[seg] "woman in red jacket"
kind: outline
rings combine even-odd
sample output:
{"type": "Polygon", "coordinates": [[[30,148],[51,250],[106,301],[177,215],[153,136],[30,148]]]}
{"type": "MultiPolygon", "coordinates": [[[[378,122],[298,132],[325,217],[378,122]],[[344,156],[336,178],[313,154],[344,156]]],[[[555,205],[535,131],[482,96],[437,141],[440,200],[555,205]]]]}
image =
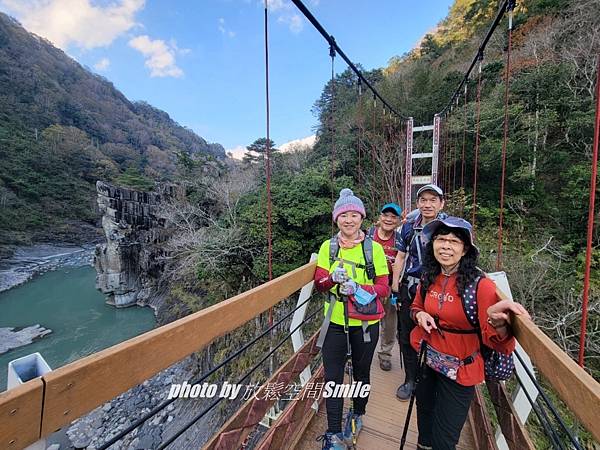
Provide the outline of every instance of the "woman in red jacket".
{"type": "Polygon", "coordinates": [[[506,355],[514,351],[515,343],[510,326],[510,312],[529,316],[521,305],[507,300],[498,301],[494,282],[486,277],[477,267],[478,250],[473,241],[470,223],[457,217],[450,217],[429,223],[422,232],[429,239],[425,252],[421,284],[411,308],[412,319],[419,325],[411,332],[411,344],[416,350],[420,349],[422,341],[427,341],[426,360],[416,392],[418,428],[418,448],[440,450],[455,449],[465,422],[476,385],[484,382],[484,362],[480,348],[480,340],[467,315],[478,321],[482,341],[487,346],[506,355]],[[471,300],[467,309],[463,305],[462,296],[469,289],[475,296],[476,303],[471,300]]]}

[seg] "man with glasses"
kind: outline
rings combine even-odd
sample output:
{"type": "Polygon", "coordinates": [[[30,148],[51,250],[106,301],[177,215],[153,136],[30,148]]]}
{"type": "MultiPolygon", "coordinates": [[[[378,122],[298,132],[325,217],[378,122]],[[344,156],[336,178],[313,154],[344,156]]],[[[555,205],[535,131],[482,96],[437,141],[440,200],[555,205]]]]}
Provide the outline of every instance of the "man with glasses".
{"type": "Polygon", "coordinates": [[[410,307],[416,294],[417,285],[421,277],[422,254],[426,243],[420,233],[424,226],[437,218],[444,219],[447,215],[441,212],[444,206],[444,194],[441,188],[434,184],[428,184],[418,189],[416,205],[419,211],[415,214],[410,214],[400,231],[400,245],[392,281],[392,296],[396,295],[399,300],[397,311],[398,338],[402,360],[405,371],[405,382],[397,388],[396,397],[403,402],[409,400],[415,387],[415,383],[417,367],[417,354],[410,344],[410,333],[415,326],[410,317],[410,307]]]}

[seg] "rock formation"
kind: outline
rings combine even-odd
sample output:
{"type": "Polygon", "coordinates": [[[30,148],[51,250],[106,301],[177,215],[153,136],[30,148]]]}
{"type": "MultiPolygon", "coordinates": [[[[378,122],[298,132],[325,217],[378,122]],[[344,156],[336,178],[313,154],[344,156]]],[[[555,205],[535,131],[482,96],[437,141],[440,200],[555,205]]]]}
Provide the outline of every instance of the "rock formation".
{"type": "Polygon", "coordinates": [[[164,203],[183,194],[181,189],[173,185],[159,185],[154,192],[144,192],[122,187],[114,186],[99,180],[96,185],[99,209],[102,214],[102,225],[106,238],[106,243],[98,245],[95,251],[94,264],[97,272],[96,287],[108,296],[108,302],[118,307],[126,307],[137,303],[145,305],[155,289],[163,267],[161,260],[162,253],[161,244],[171,235],[164,209],[164,203]]]}

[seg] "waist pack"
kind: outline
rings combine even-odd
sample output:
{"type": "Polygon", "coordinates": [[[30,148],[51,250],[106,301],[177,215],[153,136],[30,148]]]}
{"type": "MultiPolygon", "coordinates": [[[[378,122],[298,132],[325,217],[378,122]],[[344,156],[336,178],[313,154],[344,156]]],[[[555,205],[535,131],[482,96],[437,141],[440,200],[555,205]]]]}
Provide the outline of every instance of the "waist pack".
{"type": "MultiPolygon", "coordinates": [[[[467,319],[473,328],[472,330],[455,330],[439,327],[444,331],[454,333],[464,334],[477,333],[480,344],[480,349],[484,362],[484,374],[486,380],[497,381],[503,381],[507,380],[511,377],[514,370],[514,363],[512,353],[508,355],[497,351],[485,345],[482,340],[481,329],[479,325],[477,301],[477,288],[482,276],[478,276],[472,283],[465,287],[462,297],[462,306],[467,319]]],[[[425,294],[423,286],[421,286],[423,299],[425,294]]]]}
{"type": "MultiPolygon", "coordinates": [[[[348,296],[348,317],[354,319],[363,321],[378,320],[385,316],[384,306],[379,298],[375,296],[369,301],[367,303],[359,301],[358,295],[348,296]]],[[[364,291],[367,295],[371,295],[368,292],[364,291]]],[[[361,289],[358,290],[360,291],[356,293],[359,294],[361,289]]]]}
{"type": "Polygon", "coordinates": [[[429,367],[437,372],[442,374],[452,380],[456,380],[459,368],[465,365],[472,363],[477,352],[474,354],[462,360],[455,356],[444,353],[435,349],[428,344],[426,347],[426,363],[429,367]]]}

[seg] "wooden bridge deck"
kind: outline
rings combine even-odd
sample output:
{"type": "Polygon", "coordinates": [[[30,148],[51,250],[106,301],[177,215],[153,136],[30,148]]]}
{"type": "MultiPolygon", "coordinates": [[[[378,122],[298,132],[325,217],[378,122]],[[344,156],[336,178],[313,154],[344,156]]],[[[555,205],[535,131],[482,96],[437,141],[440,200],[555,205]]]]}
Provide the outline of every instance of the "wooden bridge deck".
{"type": "MultiPolygon", "coordinates": [[[[408,408],[409,402],[401,402],[396,398],[395,393],[398,386],[404,379],[404,372],[399,366],[398,346],[395,344],[392,358],[393,366],[391,371],[385,372],[380,369],[377,355],[374,356],[371,368],[371,393],[367,407],[367,412],[364,418],[364,425],[355,447],[359,450],[397,450],[400,444],[400,440],[408,408]]],[[[312,420],[295,450],[316,450],[321,448],[320,443],[316,441],[317,436],[321,435],[326,431],[327,425],[324,401],[322,407],[312,420]]],[[[405,449],[410,450],[416,449],[417,435],[416,404],[411,419],[405,449]]],[[[475,448],[472,433],[467,420],[457,449],[466,450],[471,450],[475,448]]]]}

